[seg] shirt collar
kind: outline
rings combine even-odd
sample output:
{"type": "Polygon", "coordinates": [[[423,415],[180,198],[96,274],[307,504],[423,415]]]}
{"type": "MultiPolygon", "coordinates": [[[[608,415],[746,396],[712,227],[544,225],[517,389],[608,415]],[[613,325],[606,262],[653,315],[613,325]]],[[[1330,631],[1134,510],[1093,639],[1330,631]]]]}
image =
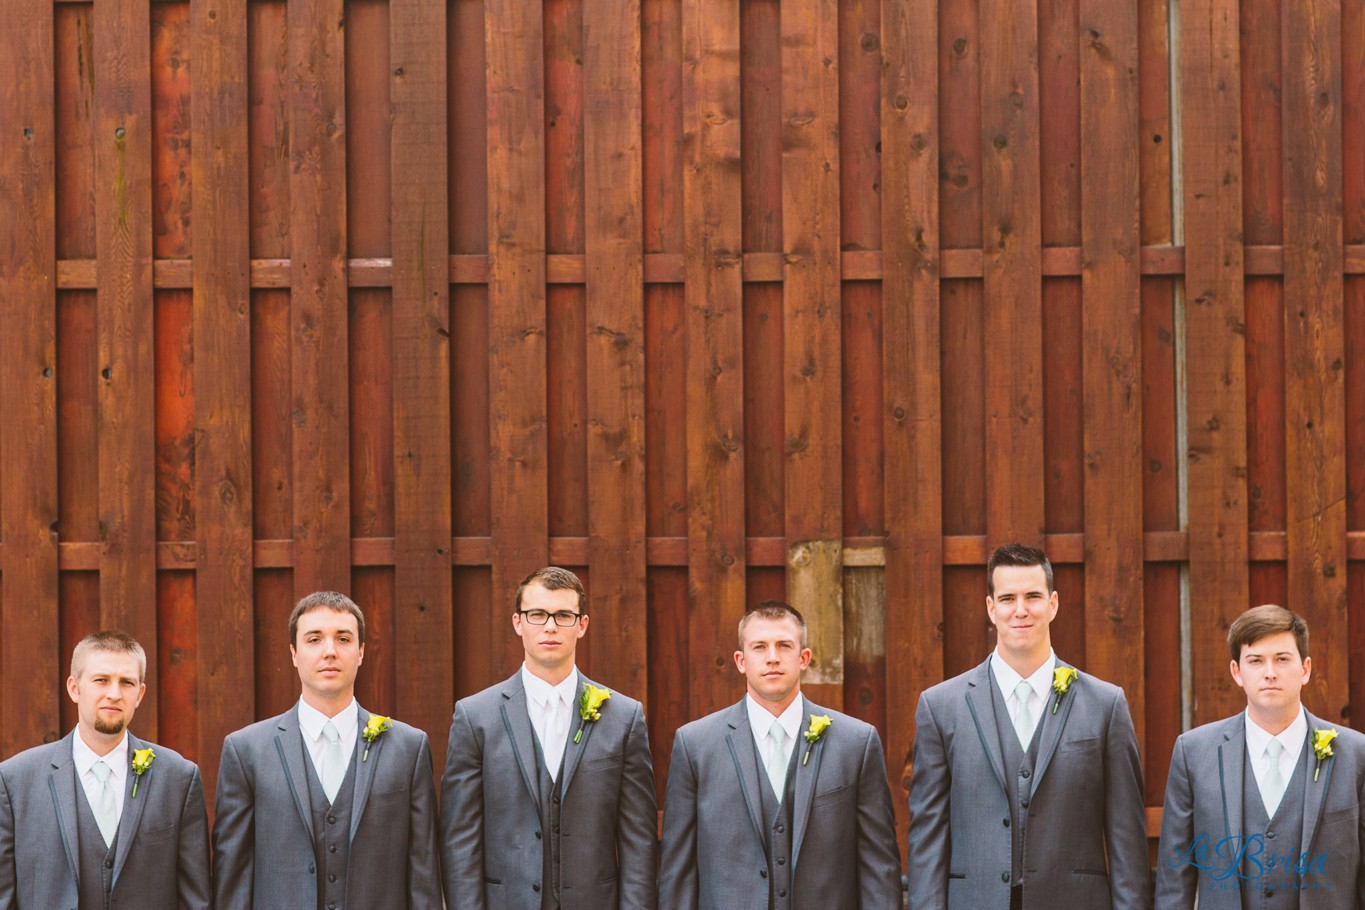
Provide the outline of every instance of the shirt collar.
{"type": "Polygon", "coordinates": [[[566,678],[557,685],[553,685],[533,674],[523,662],[521,671],[523,686],[529,699],[542,708],[546,706],[552,693],[558,693],[565,703],[572,706],[578,687],[578,672],[575,666],[566,678]]]}
{"type": "Polygon", "coordinates": [[[350,703],[335,716],[330,718],[308,704],[301,698],[298,704],[299,725],[306,740],[316,741],[321,738],[324,725],[330,720],[338,731],[340,741],[345,742],[353,735],[358,723],[358,703],[353,697],[350,703]]]}
{"type": "MultiPolygon", "coordinates": [[[[749,722],[756,738],[761,739],[767,736],[774,719],[774,715],[751,695],[746,693],[745,699],[749,722]]],[[[792,703],[776,718],[781,724],[789,740],[795,740],[800,730],[805,699],[799,693],[792,703]]]]}
{"type": "Polygon", "coordinates": [[[77,776],[83,778],[97,761],[103,760],[111,769],[112,773],[111,777],[117,782],[122,782],[130,764],[128,756],[129,738],[126,731],[117,745],[103,756],[96,754],[85,742],[77,729],[73,733],[73,759],[77,776]]]}
{"type": "MultiPolygon", "coordinates": [[[[1006,697],[1012,695],[1023,677],[1005,662],[997,649],[991,656],[991,669],[1002,694],[1006,697]]],[[[1027,678],[1033,692],[1045,700],[1050,687],[1057,662],[1055,651],[1050,649],[1048,657],[1036,671],[1027,678]]]]}
{"type": "Polygon", "coordinates": [[[1296,762],[1306,740],[1308,731],[1306,715],[1301,707],[1295,718],[1286,729],[1273,736],[1253,720],[1248,709],[1244,712],[1248,755],[1254,760],[1259,760],[1264,757],[1266,747],[1272,738],[1279,740],[1290,763],[1296,762]]]}

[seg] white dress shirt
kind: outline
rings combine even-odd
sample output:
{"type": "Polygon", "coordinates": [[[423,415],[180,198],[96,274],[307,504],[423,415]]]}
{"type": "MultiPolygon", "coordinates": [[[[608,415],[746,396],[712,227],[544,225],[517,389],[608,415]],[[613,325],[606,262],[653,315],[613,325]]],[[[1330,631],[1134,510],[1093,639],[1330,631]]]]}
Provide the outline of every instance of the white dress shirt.
{"type": "Polygon", "coordinates": [[[355,749],[358,733],[358,702],[353,698],[350,703],[331,719],[300,699],[298,706],[300,729],[319,780],[323,780],[323,760],[327,742],[323,734],[324,725],[330,720],[338,732],[342,756],[348,764],[355,749]]]}
{"type": "Polygon", "coordinates": [[[556,780],[565,749],[579,686],[579,675],[575,666],[566,678],[557,685],[553,685],[534,675],[523,662],[522,679],[527,698],[528,714],[535,734],[540,743],[550,778],[556,780]]]}
{"type": "Polygon", "coordinates": [[[1042,717],[1042,712],[1046,704],[1057,662],[1055,651],[1050,650],[1047,658],[1040,667],[1025,680],[1020,674],[1007,664],[997,649],[991,656],[991,669],[1010,717],[1017,727],[1018,722],[1019,704],[1014,692],[1021,681],[1028,681],[1031,691],[1028,701],[1028,706],[1031,723],[1026,733],[1027,741],[1020,744],[1026,749],[1042,717]]]}
{"type": "Polygon", "coordinates": [[[752,734],[756,743],[763,768],[769,767],[773,747],[768,734],[775,718],[780,724],[786,735],[788,746],[788,759],[801,728],[804,700],[799,694],[787,708],[777,717],[755,700],[752,695],[746,694],[745,700],[752,734]]]}
{"type": "Polygon", "coordinates": [[[129,742],[126,731],[116,746],[103,756],[97,755],[84,741],[77,729],[73,735],[73,760],[76,773],[83,786],[89,805],[93,808],[97,806],[101,783],[92,770],[97,761],[103,760],[110,768],[109,786],[113,789],[116,821],[121,818],[125,793],[125,782],[130,771],[129,742]]]}
{"type": "Polygon", "coordinates": [[[1294,720],[1286,729],[1273,736],[1253,720],[1248,710],[1245,715],[1247,752],[1256,782],[1266,804],[1267,814],[1273,816],[1283,795],[1283,791],[1273,794],[1265,792],[1265,779],[1269,771],[1270,761],[1267,751],[1267,745],[1272,738],[1278,740],[1283,747],[1279,760],[1280,778],[1284,786],[1288,785],[1307,739],[1308,731],[1306,716],[1301,707],[1294,720]]]}

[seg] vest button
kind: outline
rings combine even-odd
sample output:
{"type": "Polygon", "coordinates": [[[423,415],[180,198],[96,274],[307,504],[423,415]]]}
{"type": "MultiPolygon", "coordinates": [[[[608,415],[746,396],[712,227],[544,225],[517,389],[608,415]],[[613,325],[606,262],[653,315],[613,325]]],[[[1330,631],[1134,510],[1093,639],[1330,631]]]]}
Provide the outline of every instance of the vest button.
{"type": "Polygon", "coordinates": [[[1274,839],[1275,835],[1274,831],[1267,831],[1265,835],[1267,839],[1274,839]]]}
{"type": "Polygon", "coordinates": [[[108,869],[112,868],[113,862],[111,859],[106,859],[104,862],[104,868],[108,869]]]}
{"type": "Polygon", "coordinates": [[[327,818],[328,824],[336,824],[336,817],[330,814],[327,818]]]}
{"type": "Polygon", "coordinates": [[[779,824],[776,828],[777,833],[784,833],[785,829],[783,825],[779,824]]]}
{"type": "Polygon", "coordinates": [[[1031,778],[1031,773],[1028,769],[1024,769],[1020,771],[1020,776],[1025,779],[1031,778]]]}
{"type": "Polygon", "coordinates": [[[785,865],[785,857],[779,857],[777,861],[778,866],[785,865]]]}
{"type": "Polygon", "coordinates": [[[1010,828],[1010,819],[1007,817],[1002,820],[1004,828],[1010,828]]]}
{"type": "Polygon", "coordinates": [[[541,889],[540,883],[537,883],[532,886],[534,892],[539,893],[541,889]]]}
{"type": "Polygon", "coordinates": [[[329,874],[328,877],[328,881],[332,883],[336,882],[336,878],[335,874],[329,874]]]}
{"type": "Polygon", "coordinates": [[[335,844],[329,846],[329,852],[332,853],[336,853],[336,849],[337,849],[335,844]]]}
{"type": "Polygon", "coordinates": [[[1001,878],[1003,882],[1008,884],[1010,880],[1010,872],[1002,872],[1001,878]]]}
{"type": "Polygon", "coordinates": [[[1264,890],[1264,895],[1266,898],[1270,898],[1274,896],[1274,888],[1267,886],[1264,890]]]}
{"type": "Polygon", "coordinates": [[[784,889],[779,889],[778,896],[785,898],[787,895],[787,891],[784,889]]]}

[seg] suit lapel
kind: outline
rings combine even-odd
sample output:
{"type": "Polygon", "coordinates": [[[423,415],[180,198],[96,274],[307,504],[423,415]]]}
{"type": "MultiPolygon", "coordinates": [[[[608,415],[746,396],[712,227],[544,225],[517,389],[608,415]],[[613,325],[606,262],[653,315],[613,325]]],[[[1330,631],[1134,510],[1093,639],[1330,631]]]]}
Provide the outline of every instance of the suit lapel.
{"type": "Polygon", "coordinates": [[[277,718],[277,732],[275,740],[286,782],[292,796],[298,813],[311,841],[314,837],[311,808],[301,796],[306,792],[306,763],[312,760],[306,753],[298,720],[298,710],[296,706],[277,718]]]}
{"type": "Polygon", "coordinates": [[[535,739],[528,714],[527,699],[519,670],[501,686],[502,701],[501,708],[504,725],[513,749],[514,756],[520,770],[524,784],[539,813],[541,807],[538,782],[536,778],[533,758],[535,754],[535,739]]]}
{"type": "Polygon", "coordinates": [[[1008,794],[1002,770],[1003,766],[998,725],[990,701],[992,694],[989,687],[995,685],[988,657],[968,676],[965,698],[989,765],[1002,789],[1008,794]]]}
{"type": "Polygon", "coordinates": [[[363,732],[368,724],[371,716],[367,710],[357,704],[357,734],[356,749],[361,756],[365,756],[367,744],[369,748],[367,759],[363,761],[356,759],[356,775],[354,784],[349,839],[353,841],[371,791],[383,744],[388,734],[379,735],[372,744],[368,744],[363,740],[363,732]]]}
{"type": "Polygon", "coordinates": [[[1335,764],[1335,757],[1330,757],[1322,761],[1316,782],[1312,770],[1318,769],[1318,761],[1312,747],[1314,729],[1333,727],[1305,710],[1305,714],[1308,725],[1308,738],[1304,748],[1308,750],[1308,767],[1311,772],[1305,775],[1304,809],[1304,820],[1300,851],[1301,855],[1307,854],[1311,846],[1322,815],[1335,764]]]}
{"type": "Polygon", "coordinates": [[[748,720],[746,703],[742,700],[729,710],[727,721],[730,731],[727,737],[727,745],[734,761],[742,795],[755,833],[765,851],[767,843],[758,802],[760,798],[760,782],[752,731],[748,720]]]}
{"type": "MultiPolygon", "coordinates": [[[[578,703],[575,699],[570,701],[571,719],[570,727],[571,731],[565,744],[563,777],[560,789],[561,794],[566,794],[575,772],[588,747],[591,735],[598,722],[586,723],[578,712],[578,703]],[[577,729],[582,729],[582,737],[577,745],[573,741],[577,729]],[[578,723],[575,730],[575,719],[578,723]]],[[[577,675],[579,694],[585,685],[595,685],[579,671],[577,675]]],[[[603,714],[610,709],[610,699],[599,709],[603,714]]]]}
{"type": "Polygon", "coordinates": [[[827,749],[826,739],[832,735],[838,735],[832,724],[824,730],[819,740],[813,744],[805,742],[805,734],[809,728],[812,715],[828,713],[802,696],[804,718],[795,747],[799,755],[795,769],[795,801],[793,807],[794,838],[792,864],[793,874],[799,857],[804,836],[811,814],[812,804],[823,756],[827,749]]]}
{"type": "MultiPolygon", "coordinates": [[[[60,834],[73,878],[79,883],[79,856],[77,838],[76,776],[73,765],[72,743],[70,738],[65,738],[57,742],[52,761],[52,768],[49,778],[49,787],[54,803],[54,810],[60,834]]],[[[72,736],[79,735],[73,732],[72,736]]]]}
{"type": "MultiPolygon", "coordinates": [[[[1058,702],[1058,694],[1050,688],[1049,695],[1045,700],[1043,715],[1039,722],[1041,737],[1041,750],[1030,793],[1036,793],[1038,788],[1059,744],[1067,721],[1074,705],[1085,690],[1082,684],[1084,680],[1078,675],[1071,683],[1067,695],[1058,702]],[[1056,705],[1056,715],[1052,713],[1056,705]]],[[[1058,658],[1055,667],[1075,668],[1058,658]]]]}
{"type": "Polygon", "coordinates": [[[1225,830],[1224,835],[1228,837],[1241,834],[1243,825],[1242,809],[1245,780],[1244,770],[1246,763],[1246,721],[1244,712],[1229,718],[1223,730],[1223,741],[1218,747],[1220,783],[1222,793],[1225,830]]]}
{"type": "Polygon", "coordinates": [[[152,778],[156,774],[155,759],[144,774],[139,777],[132,772],[132,760],[136,749],[145,748],[145,744],[128,733],[128,766],[125,772],[125,788],[122,814],[118,828],[118,842],[111,881],[111,891],[117,884],[119,876],[137,834],[145,806],[156,788],[152,778]],[[132,797],[132,787],[137,782],[137,798],[132,797]]]}

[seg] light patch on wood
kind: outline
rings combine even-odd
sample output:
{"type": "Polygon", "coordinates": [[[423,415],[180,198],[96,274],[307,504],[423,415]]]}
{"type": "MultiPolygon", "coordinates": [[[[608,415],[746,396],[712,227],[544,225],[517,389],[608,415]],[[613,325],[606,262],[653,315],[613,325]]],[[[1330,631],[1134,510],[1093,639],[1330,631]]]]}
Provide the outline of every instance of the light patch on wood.
{"type": "Polygon", "coordinates": [[[843,579],[842,540],[810,540],[793,542],[789,545],[787,565],[787,588],[789,601],[806,619],[813,659],[803,678],[803,684],[842,684],[844,660],[843,579]]]}

